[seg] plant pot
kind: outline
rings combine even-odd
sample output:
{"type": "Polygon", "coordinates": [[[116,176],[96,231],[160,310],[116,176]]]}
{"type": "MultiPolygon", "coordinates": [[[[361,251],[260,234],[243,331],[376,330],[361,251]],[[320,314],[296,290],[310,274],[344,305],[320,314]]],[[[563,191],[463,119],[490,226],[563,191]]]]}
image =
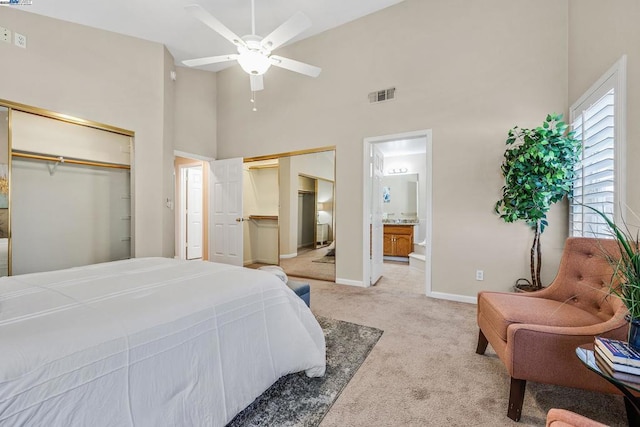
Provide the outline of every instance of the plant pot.
{"type": "Polygon", "coordinates": [[[627,319],[629,322],[629,327],[628,342],[630,347],[637,351],[640,351],[640,318],[635,318],[631,319],[627,314],[627,319]]]}
{"type": "Polygon", "coordinates": [[[523,278],[519,278],[514,285],[514,291],[517,293],[526,293],[538,291],[544,288],[538,288],[532,285],[529,281],[529,280],[523,278]]]}

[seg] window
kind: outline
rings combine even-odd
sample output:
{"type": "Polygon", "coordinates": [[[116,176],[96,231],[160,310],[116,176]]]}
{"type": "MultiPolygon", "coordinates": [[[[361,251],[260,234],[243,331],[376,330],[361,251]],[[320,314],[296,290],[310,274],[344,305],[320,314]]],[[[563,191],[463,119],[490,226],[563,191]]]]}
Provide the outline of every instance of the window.
{"type": "Polygon", "coordinates": [[[592,207],[607,214],[611,220],[618,222],[621,214],[620,206],[624,206],[624,177],[625,81],[626,57],[623,57],[570,108],[571,122],[576,138],[582,141],[582,158],[576,168],[576,174],[570,206],[570,236],[576,236],[606,238],[611,236],[608,227],[603,218],[584,206],[592,207]]]}

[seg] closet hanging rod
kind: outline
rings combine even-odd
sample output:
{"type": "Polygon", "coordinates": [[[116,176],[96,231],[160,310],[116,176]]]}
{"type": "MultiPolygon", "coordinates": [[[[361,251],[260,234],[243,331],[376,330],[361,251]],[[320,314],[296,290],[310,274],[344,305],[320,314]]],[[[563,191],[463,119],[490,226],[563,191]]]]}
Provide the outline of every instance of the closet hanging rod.
{"type": "Polygon", "coordinates": [[[131,166],[120,164],[92,161],[70,158],[66,158],[62,156],[55,156],[36,154],[26,152],[16,151],[12,151],[12,156],[30,159],[48,161],[58,162],[82,165],[91,166],[129,170],[131,166]]]}

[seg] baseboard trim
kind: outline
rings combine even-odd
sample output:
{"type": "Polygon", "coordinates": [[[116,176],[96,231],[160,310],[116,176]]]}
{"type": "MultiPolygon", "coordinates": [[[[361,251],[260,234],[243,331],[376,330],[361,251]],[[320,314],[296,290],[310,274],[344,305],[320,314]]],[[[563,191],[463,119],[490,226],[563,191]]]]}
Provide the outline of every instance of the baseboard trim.
{"type": "Polygon", "coordinates": [[[278,257],[281,259],[285,259],[294,258],[297,256],[297,251],[296,253],[288,254],[282,254],[278,257]]]}
{"type": "Polygon", "coordinates": [[[347,279],[337,278],[336,276],[335,283],[337,284],[353,286],[362,287],[366,287],[362,281],[359,281],[347,279]]]}
{"type": "Polygon", "coordinates": [[[477,297],[466,296],[439,292],[431,292],[426,295],[433,298],[453,301],[473,304],[477,304],[477,297]]]}
{"type": "Polygon", "coordinates": [[[383,260],[387,261],[391,261],[400,262],[409,263],[409,257],[389,256],[383,256],[383,260]]]}
{"type": "Polygon", "coordinates": [[[426,260],[426,256],[424,254],[420,254],[413,252],[409,254],[409,258],[411,259],[411,258],[419,260],[424,262],[426,260]]]}

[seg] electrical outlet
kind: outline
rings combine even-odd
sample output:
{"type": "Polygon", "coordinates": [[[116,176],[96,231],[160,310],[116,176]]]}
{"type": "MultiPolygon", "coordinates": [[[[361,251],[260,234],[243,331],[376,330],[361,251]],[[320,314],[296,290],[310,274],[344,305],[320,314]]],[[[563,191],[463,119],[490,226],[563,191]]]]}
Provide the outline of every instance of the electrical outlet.
{"type": "Polygon", "coordinates": [[[484,279],[484,274],[483,270],[476,270],[476,280],[481,281],[485,280],[484,279]]]}
{"type": "Polygon", "coordinates": [[[11,32],[9,29],[2,27],[0,27],[0,41],[10,43],[11,39],[11,32]]]}
{"type": "Polygon", "coordinates": [[[24,35],[20,34],[16,32],[15,34],[14,32],[14,44],[19,47],[24,48],[28,47],[27,46],[27,37],[24,35]]]}

